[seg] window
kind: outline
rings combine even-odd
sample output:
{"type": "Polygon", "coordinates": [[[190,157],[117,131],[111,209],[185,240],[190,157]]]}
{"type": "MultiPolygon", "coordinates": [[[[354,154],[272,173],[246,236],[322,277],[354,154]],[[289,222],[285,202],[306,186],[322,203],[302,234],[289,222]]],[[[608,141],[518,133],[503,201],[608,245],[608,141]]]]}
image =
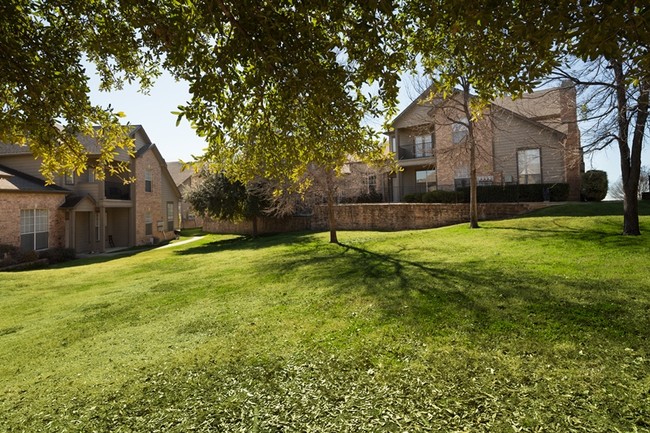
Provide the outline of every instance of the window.
{"type": "Polygon", "coordinates": [[[152,174],[151,170],[146,170],[145,173],[145,192],[152,192],[152,174]]]}
{"type": "Polygon", "coordinates": [[[469,123],[467,117],[460,119],[452,124],[452,140],[453,144],[458,144],[462,142],[466,138],[468,134],[468,127],[469,123]]]}
{"type": "Polygon", "coordinates": [[[65,185],[74,185],[75,183],[75,176],[74,172],[70,172],[65,174],[65,180],[64,178],[65,185]]]}
{"type": "Polygon", "coordinates": [[[423,192],[435,190],[436,188],[437,179],[436,170],[417,170],[416,173],[416,188],[419,192],[423,192]]]}
{"type": "Polygon", "coordinates": [[[428,157],[432,156],[433,152],[433,148],[432,137],[431,135],[420,135],[415,137],[415,157],[418,158],[424,157],[428,157]]]}
{"type": "Polygon", "coordinates": [[[151,212],[146,212],[145,215],[145,235],[152,235],[152,217],[151,212]]]}
{"type": "Polygon", "coordinates": [[[470,180],[469,169],[466,165],[455,169],[454,186],[457,190],[457,188],[470,187],[470,180]]]}
{"type": "Polygon", "coordinates": [[[391,135],[393,136],[390,136],[390,151],[396,153],[397,153],[396,139],[395,135],[391,135]]]}
{"type": "Polygon", "coordinates": [[[375,174],[369,174],[367,177],[367,182],[368,188],[367,192],[370,193],[375,193],[377,188],[377,178],[375,174]]]}
{"type": "Polygon", "coordinates": [[[541,168],[541,161],[540,148],[535,149],[528,149],[518,150],[517,154],[518,172],[518,184],[538,184],[542,183],[541,168]]]}
{"type": "Polygon", "coordinates": [[[44,209],[28,209],[20,211],[20,235],[21,249],[28,250],[39,250],[48,248],[48,240],[49,236],[48,225],[48,210],[44,209]]]}
{"type": "Polygon", "coordinates": [[[172,202],[167,202],[167,230],[171,232],[174,228],[174,203],[172,202]]]}
{"type": "Polygon", "coordinates": [[[95,169],[90,168],[88,171],[88,182],[91,183],[95,182],[96,180],[96,178],[95,169]]]}

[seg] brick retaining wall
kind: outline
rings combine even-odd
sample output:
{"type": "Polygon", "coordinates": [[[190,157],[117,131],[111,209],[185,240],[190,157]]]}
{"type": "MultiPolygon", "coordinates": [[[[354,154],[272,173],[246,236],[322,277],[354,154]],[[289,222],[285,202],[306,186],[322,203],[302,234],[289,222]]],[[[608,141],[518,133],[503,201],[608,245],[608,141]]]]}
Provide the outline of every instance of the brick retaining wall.
{"type": "MultiPolygon", "coordinates": [[[[344,204],[336,206],[337,230],[375,230],[390,231],[432,228],[455,224],[469,221],[469,204],[430,204],[383,203],[379,204],[344,204]]],[[[262,218],[258,224],[258,230],[260,234],[311,230],[318,231],[326,230],[328,227],[326,206],[316,206],[312,217],[295,217],[282,219],[262,218]]],[[[479,220],[484,220],[509,218],[548,206],[548,203],[491,203],[489,204],[479,204],[479,220]]],[[[239,234],[252,234],[252,222],[230,223],[223,221],[206,220],[203,228],[205,232],[239,234]]]]}

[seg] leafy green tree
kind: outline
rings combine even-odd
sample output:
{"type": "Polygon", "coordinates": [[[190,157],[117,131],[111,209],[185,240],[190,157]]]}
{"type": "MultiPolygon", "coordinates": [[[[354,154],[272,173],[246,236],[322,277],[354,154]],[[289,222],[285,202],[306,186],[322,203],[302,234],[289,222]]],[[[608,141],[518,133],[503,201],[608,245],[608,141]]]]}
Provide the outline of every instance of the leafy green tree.
{"type": "Polygon", "coordinates": [[[120,87],[124,81],[139,81],[145,88],[157,74],[157,57],[149,50],[145,50],[141,34],[130,22],[119,2],[111,0],[65,1],[6,0],[0,3],[0,141],[21,146],[28,145],[35,156],[42,159],[41,173],[50,181],[54,173],[82,171],[87,165],[87,151],[79,141],[80,135],[95,136],[100,145],[101,157],[95,162],[97,175],[102,177],[104,170],[124,171],[125,167],[113,163],[114,153],[120,149],[133,150],[133,145],[126,131],[119,123],[120,113],[115,113],[112,109],[93,105],[89,98],[88,78],[83,61],[95,64],[101,79],[101,88],[107,90],[120,87]]]}
{"type": "Polygon", "coordinates": [[[206,4],[168,4],[154,14],[140,12],[146,20],[144,32],[156,48],[165,53],[166,65],[177,77],[189,81],[192,99],[178,110],[179,118],[187,118],[208,143],[207,152],[199,159],[216,171],[223,172],[230,178],[245,182],[261,177],[293,189],[301,189],[300,182],[306,180],[309,167],[318,166],[328,175],[338,172],[349,156],[362,160],[375,159],[383,150],[374,130],[363,125],[367,116],[381,115],[385,107],[395,106],[398,76],[396,67],[404,56],[393,28],[393,5],[389,2],[370,4],[336,0],[331,2],[309,1],[294,3],[275,0],[261,4],[256,1],[217,1],[206,4]],[[375,81],[378,90],[374,91],[367,85],[375,81]]]}
{"type": "Polygon", "coordinates": [[[449,86],[457,85],[459,73],[466,75],[479,100],[487,101],[506,92],[516,96],[531,89],[547,77],[568,78],[578,85],[592,87],[591,107],[586,110],[588,120],[596,121],[600,132],[588,145],[597,150],[611,144],[617,145],[620,153],[623,184],[625,192],[623,234],[639,235],[637,188],[641,165],[641,151],[647,128],[650,81],[650,6],[639,2],[620,0],[559,0],[551,3],[543,0],[524,2],[512,0],[495,3],[489,0],[440,0],[424,4],[413,0],[404,2],[404,20],[412,53],[421,57],[426,71],[437,74],[440,82],[449,86]],[[566,68],[576,61],[587,68],[566,68]],[[590,77],[581,77],[586,70],[592,72],[590,77]],[[460,62],[460,68],[452,67],[460,62]]]}
{"type": "Polygon", "coordinates": [[[516,95],[532,90],[536,78],[551,70],[549,64],[539,68],[527,68],[528,64],[534,64],[540,58],[549,58],[549,49],[553,40],[530,41],[524,38],[509,38],[508,34],[525,29],[525,22],[537,19],[540,11],[530,10],[528,15],[516,13],[515,4],[506,4],[502,7],[489,2],[450,1],[442,0],[435,2],[406,1],[403,14],[405,33],[412,55],[418,56],[418,66],[431,78],[433,91],[439,96],[448,97],[459,94],[453,101],[458,111],[457,117],[449,120],[467,129],[467,147],[469,152],[470,196],[470,228],[478,228],[477,182],[476,167],[477,151],[476,123],[488,112],[488,104],[497,97],[509,93],[516,95]]]}
{"type": "Polygon", "coordinates": [[[198,184],[186,192],[184,197],[196,211],[216,219],[231,221],[251,220],[253,225],[253,236],[257,236],[258,228],[258,218],[263,216],[269,200],[259,192],[260,188],[247,188],[241,181],[231,181],[222,173],[206,173],[198,184]]]}
{"type": "Polygon", "coordinates": [[[602,201],[607,196],[608,190],[608,180],[606,171],[596,170],[589,170],[582,175],[582,194],[584,199],[588,201],[602,201]]]}

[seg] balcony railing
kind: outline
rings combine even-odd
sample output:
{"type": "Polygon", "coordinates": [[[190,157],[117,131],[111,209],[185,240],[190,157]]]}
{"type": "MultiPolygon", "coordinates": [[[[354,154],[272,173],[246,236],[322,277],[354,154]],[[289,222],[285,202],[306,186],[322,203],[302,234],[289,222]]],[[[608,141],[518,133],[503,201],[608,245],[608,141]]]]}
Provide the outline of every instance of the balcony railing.
{"type": "Polygon", "coordinates": [[[122,200],[130,200],[130,185],[125,185],[121,182],[117,181],[105,181],[105,199],[122,200]]]}
{"type": "Polygon", "coordinates": [[[399,159],[404,159],[427,158],[434,156],[433,142],[424,142],[424,143],[401,145],[399,147],[399,153],[398,155],[399,159]]]}

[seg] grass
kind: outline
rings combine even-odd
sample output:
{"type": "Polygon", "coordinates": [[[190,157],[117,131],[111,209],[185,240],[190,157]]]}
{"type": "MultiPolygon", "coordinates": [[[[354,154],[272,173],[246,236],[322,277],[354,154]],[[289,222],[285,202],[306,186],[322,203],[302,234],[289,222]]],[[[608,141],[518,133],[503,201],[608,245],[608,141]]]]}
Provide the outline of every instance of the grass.
{"type": "Polygon", "coordinates": [[[328,244],[326,233],[302,233],[258,238],[210,235],[192,243],[125,256],[76,260],[54,269],[0,274],[0,431],[235,432],[490,431],[619,432],[650,431],[650,209],[644,204],[641,237],[620,237],[621,217],[609,203],[555,207],[524,218],[482,223],[482,230],[469,230],[464,225],[440,229],[391,233],[341,232],[342,246],[328,244]]]}

